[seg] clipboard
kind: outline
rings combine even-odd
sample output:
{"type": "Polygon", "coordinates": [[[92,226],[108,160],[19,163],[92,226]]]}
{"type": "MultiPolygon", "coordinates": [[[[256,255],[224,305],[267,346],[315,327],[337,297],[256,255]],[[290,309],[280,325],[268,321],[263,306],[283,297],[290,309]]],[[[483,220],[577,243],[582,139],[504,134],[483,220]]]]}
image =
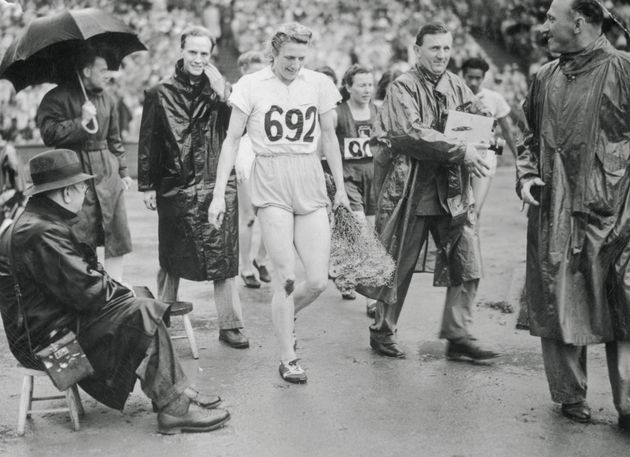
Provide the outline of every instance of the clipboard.
{"type": "Polygon", "coordinates": [[[491,145],[491,141],[493,137],[493,130],[495,119],[492,117],[483,116],[454,110],[449,110],[444,132],[445,136],[451,139],[458,140],[465,143],[478,143],[491,145]]]}

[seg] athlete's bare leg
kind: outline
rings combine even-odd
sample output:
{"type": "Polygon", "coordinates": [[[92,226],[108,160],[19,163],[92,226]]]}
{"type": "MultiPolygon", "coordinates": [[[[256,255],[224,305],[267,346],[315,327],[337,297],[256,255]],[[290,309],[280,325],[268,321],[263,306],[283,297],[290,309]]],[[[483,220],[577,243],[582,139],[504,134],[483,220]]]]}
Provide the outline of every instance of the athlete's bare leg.
{"type": "Polygon", "coordinates": [[[250,254],[250,264],[256,261],[258,265],[265,265],[267,257],[267,252],[264,244],[262,240],[262,234],[259,221],[256,219],[253,225],[252,230],[252,238],[250,254]]]}
{"type": "Polygon", "coordinates": [[[294,230],[294,215],[289,211],[272,206],[258,209],[257,216],[260,222],[263,240],[267,248],[270,261],[273,268],[272,279],[273,294],[271,306],[273,326],[279,342],[281,359],[284,364],[296,358],[293,346],[294,306],[295,274],[295,259],[293,246],[294,230]]]}
{"type": "Polygon", "coordinates": [[[321,208],[311,213],[295,216],[294,233],[294,240],[296,251],[304,266],[305,274],[305,280],[297,285],[295,291],[295,307],[296,313],[314,301],[327,287],[330,249],[330,228],[326,208],[321,208]]]}

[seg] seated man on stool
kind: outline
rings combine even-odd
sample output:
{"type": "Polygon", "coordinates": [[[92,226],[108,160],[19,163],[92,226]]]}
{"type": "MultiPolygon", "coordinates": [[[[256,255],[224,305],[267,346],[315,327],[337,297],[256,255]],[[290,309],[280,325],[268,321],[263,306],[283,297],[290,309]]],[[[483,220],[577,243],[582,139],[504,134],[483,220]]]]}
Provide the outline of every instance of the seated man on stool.
{"type": "Polygon", "coordinates": [[[83,173],[77,153],[66,148],[44,152],[33,157],[29,163],[33,185],[24,192],[31,197],[23,213],[12,223],[4,223],[0,235],[0,310],[11,351],[21,364],[30,368],[43,369],[29,349],[49,345],[51,333],[66,328],[76,332],[80,344],[95,371],[93,375],[79,382],[79,386],[99,402],[121,411],[138,377],[145,393],[153,402],[158,414],[158,432],[166,434],[185,432],[206,432],[222,426],[230,417],[229,411],[215,408],[221,401],[219,397],[204,395],[191,388],[191,381],[186,377],[174,352],[171,341],[162,319],[167,306],[156,300],[135,297],[132,291],[111,278],[97,261],[94,251],[74,237],[70,226],[83,205],[88,180],[94,177],[83,173]],[[20,287],[22,298],[18,303],[14,287],[16,279],[20,287]]]}

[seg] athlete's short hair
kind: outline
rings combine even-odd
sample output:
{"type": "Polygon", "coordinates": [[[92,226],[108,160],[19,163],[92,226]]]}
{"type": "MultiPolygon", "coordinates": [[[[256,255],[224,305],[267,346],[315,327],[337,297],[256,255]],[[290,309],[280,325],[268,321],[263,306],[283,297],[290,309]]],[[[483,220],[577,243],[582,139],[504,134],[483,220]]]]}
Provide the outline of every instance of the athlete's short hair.
{"type": "Polygon", "coordinates": [[[367,67],[362,66],[358,64],[354,64],[346,70],[342,79],[342,86],[340,90],[342,97],[342,101],[347,101],[350,97],[350,93],[345,86],[353,86],[355,76],[359,74],[373,74],[367,67]]]}
{"type": "Polygon", "coordinates": [[[273,55],[277,55],[279,52],[283,44],[287,42],[293,42],[301,44],[309,44],[312,37],[312,31],[307,27],[295,22],[288,22],[290,23],[285,23],[279,26],[274,33],[271,39],[271,51],[273,55]]]}
{"type": "Polygon", "coordinates": [[[354,64],[348,68],[344,74],[342,81],[343,86],[349,85],[347,86],[352,86],[354,81],[354,77],[359,74],[372,74],[372,71],[366,67],[358,64],[354,64]]]}

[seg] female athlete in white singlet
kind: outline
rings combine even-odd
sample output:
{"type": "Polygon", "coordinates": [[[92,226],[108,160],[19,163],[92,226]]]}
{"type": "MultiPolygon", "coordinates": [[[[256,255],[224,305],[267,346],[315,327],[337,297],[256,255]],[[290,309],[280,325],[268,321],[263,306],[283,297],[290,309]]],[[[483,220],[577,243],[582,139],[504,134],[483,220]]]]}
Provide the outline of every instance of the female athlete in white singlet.
{"type": "Polygon", "coordinates": [[[327,287],[330,246],[330,229],[327,214],[328,200],[323,172],[317,153],[317,145],[321,140],[337,189],[333,205],[350,206],[345,192],[340,150],[333,123],[334,110],[341,97],[331,80],[325,75],[303,68],[311,37],[311,30],[297,23],[289,23],[279,27],[271,39],[272,65],[241,78],[229,100],[233,109],[227,134],[222,148],[213,200],[209,209],[209,220],[216,226],[221,225],[225,207],[224,193],[229,174],[233,167],[240,138],[246,128],[256,156],[251,174],[251,199],[261,225],[263,239],[273,267],[272,283],[274,290],[272,302],[272,320],[280,345],[280,374],[287,382],[304,383],[308,378],[296,359],[294,344],[294,314],[315,300],[327,287]],[[296,284],[294,251],[299,257],[305,269],[305,280],[296,284]]]}

